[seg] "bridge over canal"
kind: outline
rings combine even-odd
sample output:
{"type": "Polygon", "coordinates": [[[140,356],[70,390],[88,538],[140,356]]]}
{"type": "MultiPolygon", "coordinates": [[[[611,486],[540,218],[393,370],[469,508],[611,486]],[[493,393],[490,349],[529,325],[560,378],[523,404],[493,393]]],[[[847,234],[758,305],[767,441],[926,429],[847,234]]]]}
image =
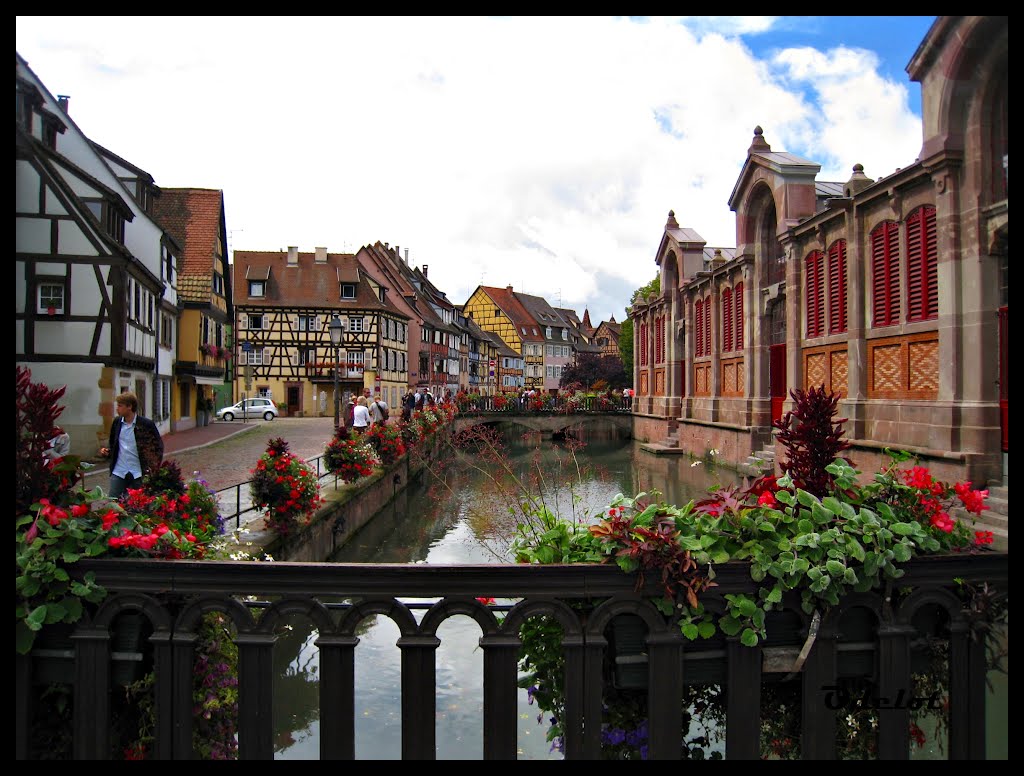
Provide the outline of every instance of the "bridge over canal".
{"type": "Polygon", "coordinates": [[[559,435],[572,428],[590,425],[599,422],[606,427],[610,425],[632,438],[633,416],[627,412],[578,412],[568,413],[546,412],[493,412],[470,412],[457,415],[453,421],[453,431],[457,433],[482,425],[495,425],[501,423],[513,423],[544,434],[559,435]]]}

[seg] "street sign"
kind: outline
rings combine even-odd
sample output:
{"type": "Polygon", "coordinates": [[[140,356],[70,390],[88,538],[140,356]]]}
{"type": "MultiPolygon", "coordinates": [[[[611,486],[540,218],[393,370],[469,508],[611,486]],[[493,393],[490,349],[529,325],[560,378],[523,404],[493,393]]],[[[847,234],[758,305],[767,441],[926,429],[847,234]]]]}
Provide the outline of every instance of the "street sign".
{"type": "Polygon", "coordinates": [[[241,344],[242,351],[249,354],[253,349],[252,343],[248,341],[243,341],[241,344]]]}
{"type": "Polygon", "coordinates": [[[246,391],[251,391],[252,387],[253,369],[253,365],[250,363],[246,363],[244,372],[245,386],[246,391]]]}

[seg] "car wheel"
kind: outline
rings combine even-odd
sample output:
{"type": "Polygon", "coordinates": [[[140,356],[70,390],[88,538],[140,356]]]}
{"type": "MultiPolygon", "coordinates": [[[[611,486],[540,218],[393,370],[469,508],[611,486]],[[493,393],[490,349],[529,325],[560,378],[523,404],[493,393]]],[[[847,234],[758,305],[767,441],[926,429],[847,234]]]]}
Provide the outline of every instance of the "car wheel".
{"type": "Polygon", "coordinates": [[[234,417],[233,413],[229,412],[227,412],[223,414],[222,419],[229,422],[233,421],[234,417]]]}
{"type": "Polygon", "coordinates": [[[269,421],[273,420],[275,416],[273,415],[275,414],[269,411],[266,411],[263,416],[264,420],[269,421]]]}

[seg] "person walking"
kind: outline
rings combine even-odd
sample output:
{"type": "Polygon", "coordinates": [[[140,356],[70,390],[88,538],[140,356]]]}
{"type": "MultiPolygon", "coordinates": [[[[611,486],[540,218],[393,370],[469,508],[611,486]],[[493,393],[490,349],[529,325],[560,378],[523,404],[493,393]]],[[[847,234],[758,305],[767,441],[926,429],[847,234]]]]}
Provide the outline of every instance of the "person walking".
{"type": "Polygon", "coordinates": [[[110,482],[108,495],[113,498],[120,498],[128,487],[139,488],[143,477],[159,469],[163,459],[164,443],[156,425],[151,419],[138,415],[138,397],[133,393],[125,392],[115,398],[117,418],[112,422],[107,447],[102,447],[99,452],[101,457],[109,457],[110,482]]]}
{"type": "Polygon", "coordinates": [[[372,425],[386,423],[389,417],[389,405],[382,399],[380,394],[375,394],[374,399],[368,409],[372,425]]]}
{"type": "Polygon", "coordinates": [[[403,398],[403,405],[401,419],[406,422],[409,422],[416,404],[416,399],[411,387],[403,398]]]}
{"type": "Polygon", "coordinates": [[[353,429],[356,433],[361,434],[365,433],[370,424],[370,417],[365,396],[359,396],[356,402],[353,414],[353,429]]]}

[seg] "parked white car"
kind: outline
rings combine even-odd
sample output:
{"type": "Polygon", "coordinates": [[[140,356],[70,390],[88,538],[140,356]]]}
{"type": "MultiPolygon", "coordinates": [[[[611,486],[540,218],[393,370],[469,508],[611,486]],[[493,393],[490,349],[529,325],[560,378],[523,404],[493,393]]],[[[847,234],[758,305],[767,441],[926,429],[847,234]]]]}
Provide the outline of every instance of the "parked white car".
{"type": "Polygon", "coordinates": [[[263,398],[250,398],[216,411],[217,420],[232,421],[236,418],[262,418],[269,421],[278,416],[278,409],[271,399],[263,398]]]}

